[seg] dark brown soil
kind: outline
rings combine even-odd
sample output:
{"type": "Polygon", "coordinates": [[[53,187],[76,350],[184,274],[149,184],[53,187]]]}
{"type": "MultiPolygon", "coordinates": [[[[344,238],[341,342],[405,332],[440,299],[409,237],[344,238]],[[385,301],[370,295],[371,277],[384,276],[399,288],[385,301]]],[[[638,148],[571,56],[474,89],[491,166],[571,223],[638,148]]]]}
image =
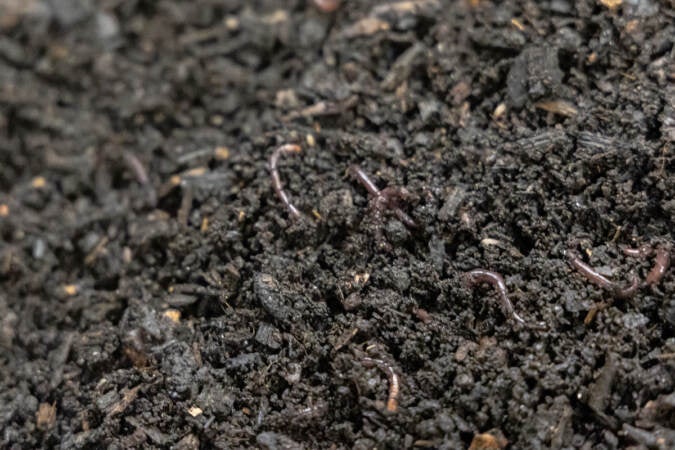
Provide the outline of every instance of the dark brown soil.
{"type": "Polygon", "coordinates": [[[311,1],[243,0],[3,0],[0,9],[0,448],[352,449],[388,448],[557,449],[675,448],[675,277],[672,268],[661,278],[650,270],[671,256],[675,225],[675,12],[668,0],[408,1],[344,1],[334,13],[321,12],[311,1]],[[279,177],[301,216],[295,219],[274,194],[267,158],[281,144],[299,144],[303,152],[279,158],[279,177]],[[502,273],[510,300],[525,324],[513,321],[496,289],[464,273],[477,268],[502,273]],[[574,256],[606,277],[595,284],[569,263],[574,256]],[[383,191],[374,196],[356,179],[355,164],[383,191]],[[647,244],[661,254],[627,256],[622,249],[647,244]],[[633,279],[641,280],[636,295],[620,295],[633,279]],[[388,391],[400,377],[400,393],[388,391]]]}

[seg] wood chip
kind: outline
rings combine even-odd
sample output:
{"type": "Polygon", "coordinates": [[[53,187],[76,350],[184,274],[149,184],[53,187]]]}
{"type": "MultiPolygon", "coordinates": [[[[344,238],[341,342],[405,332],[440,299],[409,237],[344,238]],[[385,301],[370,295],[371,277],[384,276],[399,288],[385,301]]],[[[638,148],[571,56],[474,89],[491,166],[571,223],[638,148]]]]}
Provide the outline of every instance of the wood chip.
{"type": "Polygon", "coordinates": [[[496,246],[501,246],[502,242],[496,239],[490,238],[485,238],[480,241],[480,243],[483,247],[496,246]]]}
{"type": "Polygon", "coordinates": [[[370,277],[370,273],[366,272],[359,274],[355,274],[353,279],[355,284],[358,285],[364,285],[368,282],[370,277]]]}
{"type": "Polygon", "coordinates": [[[196,406],[193,406],[188,409],[188,413],[193,417],[196,417],[202,414],[203,412],[204,411],[200,408],[196,406]]]}
{"type": "Polygon", "coordinates": [[[43,176],[39,176],[34,178],[31,182],[31,186],[34,188],[39,189],[44,188],[46,185],[46,180],[43,176]]]}
{"type": "Polygon", "coordinates": [[[36,414],[36,424],[38,429],[43,431],[51,429],[54,425],[56,421],[56,409],[54,404],[45,403],[41,403],[38,410],[36,414]]]}
{"type": "Polygon", "coordinates": [[[515,27],[520,31],[524,31],[525,29],[524,25],[518,20],[518,19],[515,18],[511,19],[511,24],[515,27]]]}
{"type": "Polygon", "coordinates": [[[390,29],[390,26],[388,22],[372,17],[367,17],[360,20],[347,28],[343,31],[342,36],[348,39],[365,36],[369,36],[381,31],[385,31],[390,29]]]}
{"type": "Polygon", "coordinates": [[[169,319],[174,323],[180,323],[181,313],[179,310],[173,309],[168,309],[162,314],[169,319]]]}
{"type": "Polygon", "coordinates": [[[141,385],[139,385],[131,389],[122,389],[123,398],[111,406],[107,414],[107,417],[111,417],[118,414],[123,412],[136,398],[141,385]]]}
{"type": "Polygon", "coordinates": [[[63,290],[68,296],[72,296],[77,294],[79,291],[79,287],[75,284],[71,284],[63,286],[63,290]]]}
{"type": "Polygon", "coordinates": [[[442,4],[437,0],[406,0],[392,3],[381,2],[374,7],[371,14],[380,17],[394,15],[398,17],[404,14],[424,15],[428,15],[440,9],[442,4]]]}
{"type": "Polygon", "coordinates": [[[622,0],[600,0],[600,3],[606,7],[612,10],[613,10],[617,8],[622,5],[622,0]]]}
{"type": "Polygon", "coordinates": [[[207,167],[197,167],[188,170],[182,173],[183,178],[190,178],[194,177],[195,178],[203,176],[207,171],[207,167]]]}
{"type": "Polygon", "coordinates": [[[86,266],[90,266],[95,262],[97,258],[104,250],[110,239],[105,235],[97,244],[91,252],[87,254],[84,261],[86,266]]]}
{"type": "Polygon", "coordinates": [[[506,104],[503,102],[498,105],[497,106],[493,112],[493,117],[494,119],[498,119],[502,117],[505,114],[506,110],[506,104]]]}
{"type": "Polygon", "coordinates": [[[222,146],[218,147],[214,150],[214,156],[216,160],[226,160],[230,157],[230,152],[229,148],[222,146]]]}
{"type": "Polygon", "coordinates": [[[625,31],[628,33],[632,33],[638,30],[640,24],[639,20],[635,19],[630,21],[625,25],[625,31]]]}
{"type": "Polygon", "coordinates": [[[566,101],[562,100],[552,100],[548,101],[542,101],[535,103],[535,107],[553,113],[568,117],[574,116],[578,114],[578,111],[574,105],[566,101]]]}
{"type": "Polygon", "coordinates": [[[500,433],[496,434],[488,433],[484,433],[475,435],[470,445],[469,450],[500,450],[506,447],[508,442],[500,433]]]}
{"type": "Polygon", "coordinates": [[[289,21],[289,15],[288,11],[282,9],[278,9],[271,13],[272,14],[265,15],[260,18],[263,23],[270,25],[275,25],[289,21]]]}
{"type": "Polygon", "coordinates": [[[598,303],[594,304],[588,312],[584,319],[584,325],[588,326],[592,323],[598,312],[605,308],[607,306],[605,303],[601,302],[602,303],[598,303]]]}

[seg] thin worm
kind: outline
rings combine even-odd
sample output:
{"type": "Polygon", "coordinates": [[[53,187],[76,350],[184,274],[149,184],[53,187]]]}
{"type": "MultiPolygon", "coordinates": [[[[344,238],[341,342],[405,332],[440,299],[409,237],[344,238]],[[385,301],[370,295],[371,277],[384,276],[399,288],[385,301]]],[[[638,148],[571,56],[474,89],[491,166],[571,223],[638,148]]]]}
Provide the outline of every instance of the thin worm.
{"type": "Polygon", "coordinates": [[[401,188],[388,187],[382,190],[378,189],[374,183],[362,169],[357,165],[352,165],[348,169],[354,177],[365,187],[369,194],[375,198],[374,206],[376,210],[388,209],[392,210],[397,218],[405,225],[410,228],[417,228],[417,223],[398,206],[398,202],[401,198],[401,188]]]}
{"type": "Polygon", "coordinates": [[[506,286],[503,278],[499,273],[482,269],[475,269],[464,274],[466,279],[470,285],[476,285],[480,283],[490,283],[498,292],[502,305],[508,316],[518,323],[531,328],[543,330],[547,328],[544,324],[528,324],[520,315],[516,313],[508,296],[506,286]]]}
{"type": "Polygon", "coordinates": [[[631,298],[636,294],[640,287],[640,283],[638,277],[633,277],[630,285],[622,289],[618,289],[614,292],[614,296],[619,299],[627,299],[631,298]]]}
{"type": "Polygon", "coordinates": [[[339,8],[341,1],[339,0],[313,0],[314,5],[322,12],[327,13],[333,12],[339,8]]]}
{"type": "Polygon", "coordinates": [[[660,282],[663,277],[668,269],[670,265],[670,248],[664,247],[656,249],[655,264],[651,270],[646,277],[645,282],[648,285],[654,285],[660,282]]]}
{"type": "Polygon", "coordinates": [[[364,367],[377,367],[386,374],[389,381],[389,392],[386,407],[387,411],[392,412],[396,412],[398,408],[398,398],[400,390],[400,381],[396,372],[392,366],[384,361],[379,359],[375,359],[368,357],[364,357],[362,360],[364,367]]]}
{"type": "Polygon", "coordinates": [[[394,213],[399,220],[400,221],[405,225],[410,228],[416,228],[417,226],[416,222],[407,214],[401,209],[399,208],[394,208],[394,213]]]}
{"type": "Polygon", "coordinates": [[[353,165],[348,169],[366,189],[370,194],[377,197],[382,196],[380,191],[373,182],[363,170],[357,165],[353,165]]]}
{"type": "Polygon", "coordinates": [[[289,198],[283,189],[282,183],[280,177],[277,167],[278,161],[281,156],[285,156],[289,154],[296,153],[296,154],[301,152],[301,147],[295,144],[285,144],[276,148],[269,158],[269,168],[272,179],[272,184],[276,194],[289,211],[293,217],[298,218],[301,216],[300,211],[291,203],[289,198]]]}
{"type": "Polygon", "coordinates": [[[591,282],[607,290],[611,291],[615,290],[616,287],[614,283],[596,271],[590,266],[583,262],[578,255],[571,252],[569,261],[573,268],[575,269],[591,282]]]}
{"type": "Polygon", "coordinates": [[[644,258],[653,255],[653,248],[648,243],[637,248],[632,248],[624,246],[625,247],[621,247],[622,252],[627,256],[631,257],[640,258],[644,258]]]}
{"type": "Polygon", "coordinates": [[[582,261],[580,257],[575,252],[569,251],[568,256],[570,265],[591,282],[611,293],[615,297],[619,299],[628,299],[635,295],[640,286],[638,279],[634,277],[630,286],[622,289],[615,283],[603,276],[590,266],[582,261]]]}

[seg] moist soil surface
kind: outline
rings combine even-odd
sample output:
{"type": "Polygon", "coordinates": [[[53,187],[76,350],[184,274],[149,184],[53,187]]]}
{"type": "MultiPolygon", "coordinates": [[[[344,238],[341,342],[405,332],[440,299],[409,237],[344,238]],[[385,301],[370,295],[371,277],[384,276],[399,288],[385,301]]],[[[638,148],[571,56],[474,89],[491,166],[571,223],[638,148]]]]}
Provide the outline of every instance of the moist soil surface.
{"type": "Polygon", "coordinates": [[[280,1],[4,0],[0,8],[0,448],[352,449],[388,448],[559,449],[673,448],[675,444],[675,276],[668,270],[675,219],[675,66],[673,3],[654,0],[448,1],[344,1],[333,12],[331,2],[280,1]],[[274,168],[290,205],[284,205],[274,185],[274,168]]]}

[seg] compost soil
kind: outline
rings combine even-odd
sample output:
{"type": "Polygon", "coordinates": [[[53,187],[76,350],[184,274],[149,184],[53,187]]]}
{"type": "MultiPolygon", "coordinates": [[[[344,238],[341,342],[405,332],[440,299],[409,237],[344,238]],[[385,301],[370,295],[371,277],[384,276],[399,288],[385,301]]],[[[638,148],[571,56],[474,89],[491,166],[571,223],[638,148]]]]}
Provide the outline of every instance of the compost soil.
{"type": "Polygon", "coordinates": [[[675,66],[673,3],[655,0],[445,1],[344,1],[331,12],[333,2],[280,1],[4,0],[0,5],[0,441],[2,448],[355,449],[387,448],[558,449],[674,448],[675,442],[675,277],[666,264],[672,250],[675,209],[675,66]],[[275,192],[268,159],[283,144],[299,145],[300,151],[282,153],[276,165],[282,189],[299,213],[294,215],[275,192]],[[475,268],[502,274],[507,298],[485,280],[500,280],[475,268]]]}

